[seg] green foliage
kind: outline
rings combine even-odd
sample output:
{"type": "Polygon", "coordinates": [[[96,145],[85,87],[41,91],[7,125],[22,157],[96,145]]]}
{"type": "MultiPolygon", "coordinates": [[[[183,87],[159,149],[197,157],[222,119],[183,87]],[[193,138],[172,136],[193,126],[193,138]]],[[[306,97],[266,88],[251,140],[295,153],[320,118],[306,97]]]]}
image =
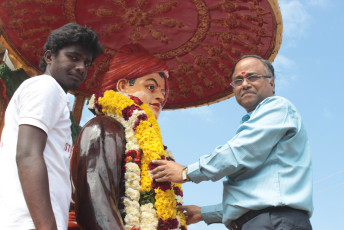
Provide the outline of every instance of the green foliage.
{"type": "Polygon", "coordinates": [[[4,64],[0,64],[0,77],[4,82],[6,86],[6,94],[9,100],[11,99],[15,91],[19,86],[22,82],[29,78],[29,77],[23,69],[19,69],[14,71],[12,71],[4,64]]]}
{"type": "Polygon", "coordinates": [[[140,195],[140,200],[139,202],[141,206],[148,203],[152,203],[154,206],[155,202],[155,194],[154,190],[149,190],[151,191],[146,192],[148,191],[142,191],[140,195]]]}
{"type": "Polygon", "coordinates": [[[73,145],[74,145],[77,138],[82,128],[81,126],[80,126],[76,123],[72,114],[72,112],[70,113],[71,127],[72,137],[73,141],[73,145]]]}

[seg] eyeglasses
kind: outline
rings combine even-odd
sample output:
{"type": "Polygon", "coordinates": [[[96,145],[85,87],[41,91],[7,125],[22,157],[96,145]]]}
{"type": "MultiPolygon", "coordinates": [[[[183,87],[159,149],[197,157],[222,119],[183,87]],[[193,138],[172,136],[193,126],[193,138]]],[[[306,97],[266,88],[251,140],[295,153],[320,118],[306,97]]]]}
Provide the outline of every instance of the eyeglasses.
{"type": "Polygon", "coordinates": [[[269,84],[271,80],[270,78],[273,76],[267,76],[255,74],[252,75],[251,75],[241,78],[236,78],[235,80],[230,83],[230,85],[234,88],[241,86],[243,84],[245,77],[248,83],[252,83],[257,81],[263,77],[263,78],[267,78],[269,80],[269,84]]]}

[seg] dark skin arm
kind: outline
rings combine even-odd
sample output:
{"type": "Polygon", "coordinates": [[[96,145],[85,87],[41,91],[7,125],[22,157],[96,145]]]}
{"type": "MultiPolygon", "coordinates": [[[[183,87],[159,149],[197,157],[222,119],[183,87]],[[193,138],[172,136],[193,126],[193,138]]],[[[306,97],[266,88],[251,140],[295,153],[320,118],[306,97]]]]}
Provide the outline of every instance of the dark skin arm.
{"type": "Polygon", "coordinates": [[[51,204],[49,189],[48,173],[44,159],[43,154],[47,139],[47,134],[41,129],[37,127],[29,125],[20,125],[19,128],[16,158],[20,182],[22,187],[25,199],[33,221],[37,230],[57,230],[56,220],[55,219],[51,204]]]}

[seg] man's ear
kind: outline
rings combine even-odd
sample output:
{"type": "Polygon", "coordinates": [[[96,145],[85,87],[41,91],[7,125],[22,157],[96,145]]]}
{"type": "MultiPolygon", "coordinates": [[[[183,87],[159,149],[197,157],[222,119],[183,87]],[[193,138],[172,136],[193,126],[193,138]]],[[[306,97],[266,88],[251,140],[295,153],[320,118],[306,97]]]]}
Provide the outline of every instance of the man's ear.
{"type": "Polygon", "coordinates": [[[51,50],[46,50],[48,51],[45,51],[44,55],[44,59],[47,64],[51,64],[52,60],[52,55],[53,57],[51,50]]]}
{"type": "Polygon", "coordinates": [[[271,87],[272,85],[273,90],[273,94],[275,94],[275,86],[274,79],[275,81],[274,77],[272,77],[270,83],[271,87]]]}
{"type": "Polygon", "coordinates": [[[129,84],[129,80],[128,80],[124,78],[123,78],[119,80],[118,81],[116,87],[117,91],[120,92],[124,93],[128,93],[128,88],[130,87],[129,84]]]}

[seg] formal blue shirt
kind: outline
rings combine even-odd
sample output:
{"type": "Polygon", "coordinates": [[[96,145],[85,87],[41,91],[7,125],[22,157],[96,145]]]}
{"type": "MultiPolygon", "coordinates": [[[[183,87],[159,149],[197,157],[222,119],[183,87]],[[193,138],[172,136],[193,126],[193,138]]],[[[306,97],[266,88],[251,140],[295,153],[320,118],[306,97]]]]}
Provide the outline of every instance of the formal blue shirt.
{"type": "Polygon", "coordinates": [[[216,148],[212,154],[203,156],[195,163],[188,166],[188,175],[191,180],[196,183],[209,180],[215,181],[225,178],[223,182],[223,204],[202,207],[202,216],[206,223],[223,223],[229,228],[230,223],[250,210],[259,210],[271,206],[286,206],[307,211],[310,217],[313,210],[312,195],[312,181],[311,158],[307,134],[300,115],[295,106],[283,97],[275,96],[264,99],[252,112],[244,116],[235,136],[225,144],[216,148]]]}

